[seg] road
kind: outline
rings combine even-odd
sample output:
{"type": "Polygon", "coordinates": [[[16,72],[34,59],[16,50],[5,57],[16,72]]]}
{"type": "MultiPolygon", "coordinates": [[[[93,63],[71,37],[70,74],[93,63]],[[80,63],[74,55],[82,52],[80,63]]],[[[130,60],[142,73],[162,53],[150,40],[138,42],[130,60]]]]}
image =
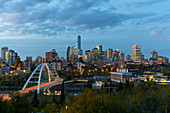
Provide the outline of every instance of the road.
{"type": "MultiPolygon", "coordinates": [[[[45,89],[43,90],[45,95],[50,95],[50,88],[56,85],[62,84],[62,82],[59,82],[61,83],[51,85],[46,87],[47,88],[43,88],[45,89]]],[[[69,80],[71,81],[66,81],[63,83],[67,83],[74,82],[74,80],[69,80]]]]}
{"type": "MultiPolygon", "coordinates": [[[[56,84],[60,82],[61,81],[57,79],[57,80],[51,82],[45,83],[40,85],[40,88],[42,88],[53,85],[54,84],[56,84]]],[[[31,87],[24,90],[19,91],[19,93],[24,93],[35,90],[39,87],[37,86],[33,86],[35,87],[31,87]]]]}

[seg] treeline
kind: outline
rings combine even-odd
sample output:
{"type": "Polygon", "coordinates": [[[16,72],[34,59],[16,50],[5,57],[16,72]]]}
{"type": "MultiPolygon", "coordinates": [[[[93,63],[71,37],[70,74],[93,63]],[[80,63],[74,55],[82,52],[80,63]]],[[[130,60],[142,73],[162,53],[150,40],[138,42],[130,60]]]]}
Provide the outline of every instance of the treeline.
{"type": "Polygon", "coordinates": [[[31,93],[31,92],[27,94],[15,94],[10,97],[12,97],[11,100],[4,100],[0,99],[0,113],[35,113],[39,112],[50,113],[55,113],[59,112],[62,106],[61,100],[60,102],[61,97],[57,96],[53,96],[37,95],[37,93],[31,93]]]}
{"type": "Polygon", "coordinates": [[[0,76],[0,86],[24,86],[24,85],[28,78],[30,74],[29,72],[29,74],[25,75],[27,74],[19,75],[13,75],[9,76],[9,75],[0,76]]]}
{"type": "MultiPolygon", "coordinates": [[[[118,86],[117,91],[111,92],[111,90],[105,90],[99,91],[91,89],[87,89],[84,93],[77,96],[72,96],[66,99],[63,104],[64,97],[62,95],[60,96],[56,95],[52,96],[46,96],[42,94],[43,92],[39,95],[38,96],[36,92],[34,93],[30,93],[21,95],[17,94],[12,95],[12,99],[3,101],[4,100],[0,99],[0,112],[3,113],[25,113],[36,112],[55,113],[59,112],[66,113],[169,113],[170,111],[170,86],[160,86],[155,84],[151,82],[144,84],[140,84],[134,87],[133,83],[126,82],[128,83],[124,84],[120,83],[118,86]]],[[[62,92],[64,92],[64,87],[63,90],[62,92]]]]}
{"type": "Polygon", "coordinates": [[[62,108],[62,112],[65,113],[169,113],[170,111],[170,86],[159,86],[155,84],[150,82],[145,84],[140,84],[135,87],[134,87],[132,83],[122,84],[120,83],[117,91],[115,92],[110,93],[104,90],[102,91],[97,91],[90,89],[86,90],[84,93],[73,98],[70,98],[65,101],[65,105],[62,108]]]}

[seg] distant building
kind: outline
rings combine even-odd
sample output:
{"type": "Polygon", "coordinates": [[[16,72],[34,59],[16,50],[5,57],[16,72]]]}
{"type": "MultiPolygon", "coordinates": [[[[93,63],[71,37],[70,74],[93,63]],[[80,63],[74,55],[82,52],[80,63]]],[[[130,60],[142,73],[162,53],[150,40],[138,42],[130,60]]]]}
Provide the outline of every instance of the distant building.
{"type": "Polygon", "coordinates": [[[1,59],[4,60],[6,59],[6,52],[8,51],[8,47],[3,47],[1,50],[1,59]]]}
{"type": "Polygon", "coordinates": [[[77,65],[78,57],[79,56],[73,53],[72,52],[69,56],[70,61],[69,62],[75,66],[77,65]]]}
{"type": "Polygon", "coordinates": [[[125,54],[123,53],[119,53],[120,60],[124,61],[125,57],[125,54]]]}
{"type": "Polygon", "coordinates": [[[70,49],[70,45],[67,49],[67,61],[69,61],[70,49]]]}
{"type": "Polygon", "coordinates": [[[78,55],[82,54],[80,53],[81,49],[81,36],[78,36],[77,39],[77,47],[76,45],[77,49],[77,55],[78,55]]]}
{"type": "Polygon", "coordinates": [[[97,63],[98,57],[98,49],[96,48],[94,48],[90,50],[90,60],[89,58],[90,62],[90,63],[94,64],[97,63]]]}
{"type": "Polygon", "coordinates": [[[132,55],[127,55],[126,57],[126,61],[132,61],[131,56],[132,55]]]}
{"type": "Polygon", "coordinates": [[[30,70],[32,67],[32,56],[27,56],[25,61],[24,62],[24,69],[30,70]]]}
{"type": "Polygon", "coordinates": [[[66,59],[63,58],[65,57],[61,57],[60,60],[61,60],[61,64],[62,68],[68,66],[67,63],[68,63],[66,59]]]}
{"type": "Polygon", "coordinates": [[[6,52],[6,65],[9,66],[15,66],[15,54],[14,50],[10,50],[6,52]]]}
{"type": "Polygon", "coordinates": [[[117,82],[120,83],[120,82],[125,83],[127,79],[128,80],[132,80],[132,73],[128,72],[128,70],[126,69],[117,69],[117,72],[111,72],[111,81],[117,82]]]}
{"type": "Polygon", "coordinates": [[[151,57],[150,58],[154,60],[157,60],[158,59],[158,55],[157,51],[151,51],[150,55],[151,53],[151,57]]]}
{"type": "Polygon", "coordinates": [[[102,59],[102,45],[97,45],[96,47],[98,50],[98,57],[101,61],[102,59]]]}
{"type": "Polygon", "coordinates": [[[160,56],[159,55],[158,60],[160,63],[161,64],[169,65],[169,59],[166,57],[160,56]]]}
{"type": "Polygon", "coordinates": [[[42,57],[40,56],[36,56],[35,59],[38,64],[42,63],[43,61],[42,62],[42,57]]]}
{"type": "Polygon", "coordinates": [[[81,62],[77,62],[77,70],[78,68],[81,72],[82,68],[82,63],[81,62]]]}
{"type": "Polygon", "coordinates": [[[46,52],[45,59],[46,62],[52,62],[52,52],[46,52]]]}
{"type": "Polygon", "coordinates": [[[89,59],[88,55],[84,55],[83,60],[86,64],[89,60],[89,59]]]}
{"type": "Polygon", "coordinates": [[[61,61],[57,61],[57,70],[61,70],[62,66],[61,65],[61,61]]]}
{"type": "Polygon", "coordinates": [[[18,66],[18,62],[21,61],[20,56],[18,56],[18,53],[15,53],[15,59],[14,57],[15,61],[14,59],[15,63],[16,68],[18,66]]]}
{"type": "Polygon", "coordinates": [[[77,49],[81,49],[81,37],[80,34],[77,38],[77,49]]]}
{"type": "Polygon", "coordinates": [[[85,63],[89,62],[90,58],[90,50],[86,50],[85,53],[84,57],[83,58],[84,62],[87,62],[85,63]]]}
{"type": "MultiPolygon", "coordinates": [[[[113,56],[112,54],[113,58],[114,65],[118,65],[118,62],[120,58],[119,55],[120,57],[120,51],[121,50],[117,49],[116,50],[112,52],[113,56]]],[[[122,59],[124,59],[123,57],[122,59]]],[[[123,56],[123,55],[122,54],[122,56],[123,56]]]]}
{"type": "Polygon", "coordinates": [[[112,64],[113,62],[113,53],[112,55],[113,50],[112,49],[108,49],[106,50],[107,60],[107,64],[112,64]]]}
{"type": "Polygon", "coordinates": [[[135,46],[132,46],[132,60],[135,62],[141,62],[142,60],[141,46],[137,45],[133,45],[135,46]]]}

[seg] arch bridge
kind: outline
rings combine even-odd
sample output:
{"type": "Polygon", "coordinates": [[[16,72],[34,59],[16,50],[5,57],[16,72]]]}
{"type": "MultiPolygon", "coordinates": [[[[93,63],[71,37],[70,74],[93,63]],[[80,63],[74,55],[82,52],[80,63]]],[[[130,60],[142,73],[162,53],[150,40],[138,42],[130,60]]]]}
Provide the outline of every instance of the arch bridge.
{"type": "Polygon", "coordinates": [[[41,64],[36,67],[36,68],[32,73],[23,87],[21,91],[18,92],[21,93],[25,93],[30,91],[37,90],[38,95],[39,94],[41,89],[42,89],[48,86],[56,84],[61,83],[61,80],[57,72],[51,64],[47,63],[41,63],[41,64]]]}

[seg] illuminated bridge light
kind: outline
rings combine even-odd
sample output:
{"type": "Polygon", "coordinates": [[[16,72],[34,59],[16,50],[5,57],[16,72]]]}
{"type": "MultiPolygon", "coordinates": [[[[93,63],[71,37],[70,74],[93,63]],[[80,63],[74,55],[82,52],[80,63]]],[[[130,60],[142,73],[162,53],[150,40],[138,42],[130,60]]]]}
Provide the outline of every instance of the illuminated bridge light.
{"type": "Polygon", "coordinates": [[[47,63],[43,63],[38,66],[36,68],[30,76],[24,86],[21,91],[18,92],[21,93],[25,93],[30,91],[37,90],[37,93],[39,93],[41,88],[48,87],[46,86],[52,85],[56,83],[62,82],[61,81],[61,80],[58,74],[51,64],[47,63]],[[42,74],[44,67],[47,69],[48,77],[48,82],[46,83],[41,83],[42,79],[41,81],[42,77],[42,74]],[[29,86],[28,84],[34,85],[34,86],[27,88],[25,87],[29,86]],[[39,80],[33,81],[31,81],[32,79],[35,80],[35,78],[39,80]],[[52,67],[52,70],[50,70],[50,67],[52,67]],[[55,77],[54,74],[58,75],[55,77]],[[37,85],[34,84],[38,83],[37,84],[37,85]],[[52,80],[53,79],[55,80],[52,80]]]}

